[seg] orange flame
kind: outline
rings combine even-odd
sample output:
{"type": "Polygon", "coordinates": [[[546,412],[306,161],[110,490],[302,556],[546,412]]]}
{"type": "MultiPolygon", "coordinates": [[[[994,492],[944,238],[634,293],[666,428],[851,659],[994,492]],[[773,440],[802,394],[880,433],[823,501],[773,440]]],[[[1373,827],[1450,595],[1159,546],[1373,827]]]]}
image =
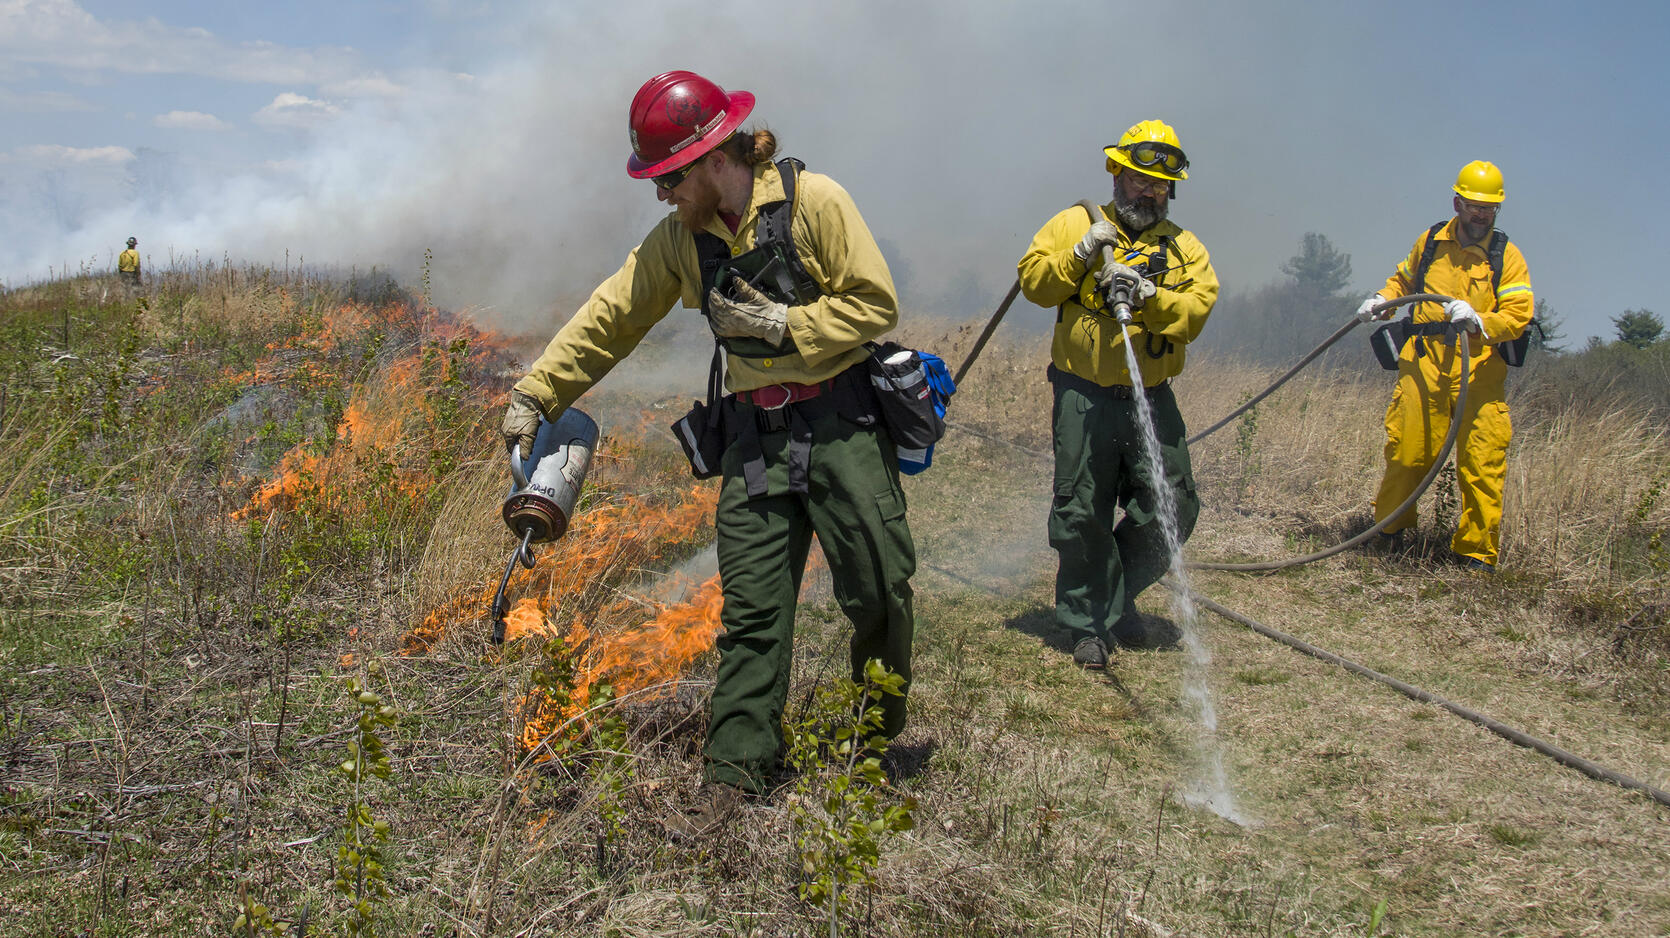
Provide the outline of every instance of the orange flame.
{"type": "MultiPolygon", "coordinates": [[[[577,515],[567,534],[540,557],[533,571],[517,565],[507,587],[507,596],[527,597],[513,604],[513,614],[524,631],[542,633],[539,610],[564,605],[575,615],[595,614],[606,602],[606,592],[593,588],[610,581],[636,577],[645,568],[672,562],[708,522],[717,503],[717,489],[700,485],[683,493],[682,500],[664,508],[641,496],[621,496],[577,515]],[[521,611],[529,603],[533,612],[521,611]]],[[[489,608],[497,586],[496,579],[480,587],[460,591],[437,607],[402,639],[402,654],[426,653],[455,625],[474,623],[486,630],[481,618],[489,608]]],[[[507,638],[512,620],[507,615],[507,638]]]]}
{"type": "Polygon", "coordinates": [[[231,518],[235,521],[301,506],[347,513],[399,509],[423,497],[437,483],[433,455],[457,447],[445,434],[457,432],[457,406],[486,407],[491,395],[483,388],[465,386],[457,372],[461,363],[480,364],[503,350],[496,337],[434,313],[396,304],[371,307],[352,303],[320,314],[319,321],[269,349],[274,352],[251,371],[226,377],[238,385],[264,384],[283,378],[287,385],[309,390],[340,391],[340,343],[360,332],[387,346],[407,349],[380,366],[370,381],[354,385],[331,438],[304,441],[282,456],[274,477],[263,484],[231,518]],[[405,336],[398,347],[387,335],[405,336]]]}
{"type": "MultiPolygon", "coordinates": [[[[565,698],[535,689],[524,701],[525,720],[520,738],[523,749],[531,752],[554,736],[578,736],[584,728],[583,714],[598,683],[607,681],[616,696],[650,689],[640,697],[648,700],[667,693],[698,656],[712,648],[721,629],[720,618],[723,602],[719,578],[716,574],[700,586],[692,598],[676,604],[653,603],[658,613],[649,621],[605,635],[591,633],[577,617],[565,636],[567,646],[575,649],[579,659],[571,693],[565,698]]],[[[551,627],[547,619],[537,629],[550,635],[551,627]]],[[[534,616],[545,618],[534,609],[534,616]]]]}

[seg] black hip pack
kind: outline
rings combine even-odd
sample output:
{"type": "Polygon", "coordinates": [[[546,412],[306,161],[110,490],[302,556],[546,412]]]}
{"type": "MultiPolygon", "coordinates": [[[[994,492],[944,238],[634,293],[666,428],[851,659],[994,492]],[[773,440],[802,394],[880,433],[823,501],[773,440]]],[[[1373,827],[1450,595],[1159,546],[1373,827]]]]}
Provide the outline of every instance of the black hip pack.
{"type": "Polygon", "coordinates": [[[727,441],[722,396],[723,372],[723,359],[720,347],[716,344],[713,358],[710,368],[706,401],[693,402],[692,409],[670,427],[690,463],[692,474],[696,479],[710,479],[722,472],[721,462],[727,441]]]}

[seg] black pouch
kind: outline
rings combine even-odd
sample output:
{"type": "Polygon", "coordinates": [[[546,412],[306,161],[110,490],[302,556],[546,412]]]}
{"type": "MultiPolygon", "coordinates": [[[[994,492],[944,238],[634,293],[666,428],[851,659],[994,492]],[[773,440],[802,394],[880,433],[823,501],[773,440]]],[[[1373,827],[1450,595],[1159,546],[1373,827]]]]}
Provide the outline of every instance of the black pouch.
{"type": "Polygon", "coordinates": [[[920,450],[929,447],[942,437],[945,429],[944,420],[935,407],[925,365],[918,353],[892,342],[869,345],[870,355],[867,367],[883,420],[895,445],[903,450],[920,450]]]}
{"type": "Polygon", "coordinates": [[[1535,329],[1541,338],[1546,340],[1546,334],[1539,323],[1533,319],[1527,325],[1518,338],[1505,342],[1495,344],[1495,349],[1507,365],[1513,367],[1522,367],[1530,347],[1532,329],[1535,329]]]}
{"type": "Polygon", "coordinates": [[[695,401],[690,411],[670,427],[690,463],[693,476],[698,479],[710,479],[722,473],[722,460],[726,445],[726,432],[724,422],[724,408],[720,399],[723,374],[721,351],[716,344],[709,377],[707,402],[695,401]]]}
{"type": "Polygon", "coordinates": [[[1370,347],[1383,369],[1394,371],[1398,370],[1401,349],[1408,340],[1410,323],[1406,318],[1384,323],[1371,334],[1369,339],[1370,347]]]}
{"type": "Polygon", "coordinates": [[[746,282],[772,300],[790,305],[806,305],[822,295],[818,285],[798,262],[791,245],[786,246],[780,242],[767,242],[726,261],[716,274],[714,286],[722,295],[736,298],[736,282],[746,282]]]}

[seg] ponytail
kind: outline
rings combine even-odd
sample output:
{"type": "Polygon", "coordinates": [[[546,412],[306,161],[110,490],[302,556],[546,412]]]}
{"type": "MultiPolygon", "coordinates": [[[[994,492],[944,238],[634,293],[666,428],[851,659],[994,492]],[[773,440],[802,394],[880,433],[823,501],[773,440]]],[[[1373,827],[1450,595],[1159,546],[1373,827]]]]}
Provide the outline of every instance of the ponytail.
{"type": "Polygon", "coordinates": [[[777,140],[773,132],[768,129],[761,128],[752,130],[741,131],[733,135],[718,148],[733,159],[744,165],[752,166],[772,160],[777,151],[777,140]]]}

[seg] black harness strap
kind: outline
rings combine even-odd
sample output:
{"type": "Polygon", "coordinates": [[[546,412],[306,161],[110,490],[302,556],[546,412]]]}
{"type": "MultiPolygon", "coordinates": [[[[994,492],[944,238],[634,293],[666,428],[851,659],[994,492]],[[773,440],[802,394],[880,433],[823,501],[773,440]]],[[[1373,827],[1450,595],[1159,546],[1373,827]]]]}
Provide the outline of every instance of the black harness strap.
{"type": "MultiPolygon", "coordinates": [[[[1430,226],[1414,275],[1412,294],[1424,293],[1426,275],[1435,257],[1438,233],[1450,222],[1442,221],[1430,226]]],[[[1492,297],[1500,288],[1504,255],[1509,238],[1505,231],[1493,229],[1486,251],[1487,260],[1492,272],[1492,297]]],[[[1402,332],[1405,340],[1416,335],[1427,337],[1443,334],[1443,328],[1434,329],[1429,327],[1445,325],[1441,323],[1414,324],[1413,319],[1413,306],[1402,332]]],[[[1426,353],[1425,344],[1417,344],[1415,354],[1418,359],[1426,353]]]]}
{"type": "MultiPolygon", "coordinates": [[[[1510,237],[1501,229],[1493,229],[1486,251],[1487,259],[1492,271],[1492,288],[1493,294],[1500,289],[1504,254],[1510,237]]],[[[1415,272],[1414,287],[1410,293],[1424,293],[1425,277],[1436,253],[1436,236],[1448,222],[1438,222],[1431,227],[1415,272]]]]}
{"type": "MultiPolygon", "coordinates": [[[[760,205],[756,228],[755,247],[749,252],[772,251],[782,258],[785,269],[779,269],[774,277],[766,279],[762,268],[757,286],[774,300],[796,304],[796,291],[818,293],[822,289],[807,270],[793,241],[792,230],[798,175],[804,168],[803,162],[793,158],[785,158],[776,162],[786,196],[782,199],[760,205]]],[[[736,260],[725,240],[708,231],[693,231],[701,278],[701,313],[712,323],[708,297],[728,267],[736,260]]],[[[780,356],[795,351],[792,340],[786,339],[779,346],[771,347],[756,339],[715,336],[727,353],[746,358],[763,358],[780,356]]]]}

